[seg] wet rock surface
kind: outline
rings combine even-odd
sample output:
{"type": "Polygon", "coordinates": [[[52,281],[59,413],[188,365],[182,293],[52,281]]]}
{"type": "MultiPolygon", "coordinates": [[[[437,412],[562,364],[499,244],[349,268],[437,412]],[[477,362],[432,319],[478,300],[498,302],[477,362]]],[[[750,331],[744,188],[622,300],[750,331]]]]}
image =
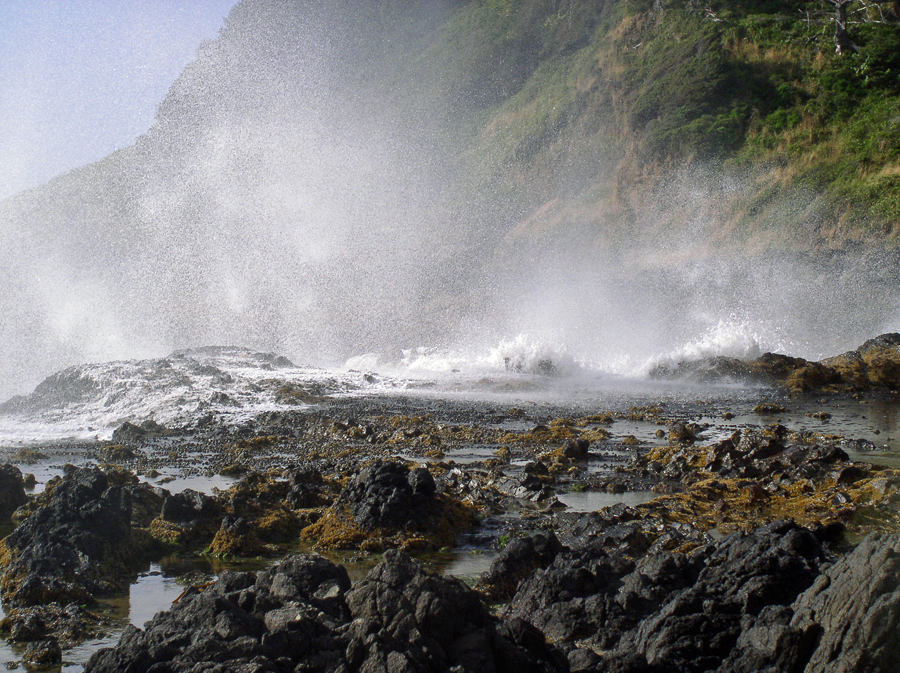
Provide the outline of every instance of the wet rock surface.
{"type": "Polygon", "coordinates": [[[482,606],[476,594],[460,581],[425,574],[415,562],[400,552],[390,551],[366,579],[352,587],[345,570],[317,556],[293,556],[257,576],[246,573],[227,573],[205,591],[184,597],[176,607],[155,617],[144,631],[129,629],[116,648],[97,652],[86,665],[86,672],[234,670],[263,671],[489,671],[565,671],[565,659],[548,645],[540,633],[523,621],[499,622],[482,606]]]}
{"type": "Polygon", "coordinates": [[[49,496],[49,502],[30,516],[2,542],[4,571],[0,586],[4,603],[17,606],[90,601],[91,595],[121,591],[127,588],[130,574],[135,563],[153,550],[152,541],[133,533],[131,526],[131,497],[127,487],[111,483],[101,470],[76,468],[56,484],[49,496]]]}
{"type": "Polygon", "coordinates": [[[303,531],[303,537],[314,542],[321,548],[360,548],[375,552],[391,546],[409,549],[433,549],[453,545],[458,534],[475,522],[473,510],[458,499],[437,491],[435,480],[426,467],[410,468],[403,462],[375,460],[353,477],[321,519],[303,531]]]}
{"type": "Polygon", "coordinates": [[[493,600],[509,600],[515,593],[520,582],[534,574],[536,570],[546,568],[564,548],[553,532],[540,531],[532,535],[518,537],[509,542],[479,581],[478,587],[486,596],[493,600]]]}
{"type": "Polygon", "coordinates": [[[880,391],[897,391],[900,387],[900,333],[887,333],[869,340],[854,350],[816,362],[774,353],[766,353],[755,359],[748,360],[719,356],[658,366],[650,374],[657,378],[683,378],[702,383],[731,381],[782,387],[795,393],[880,391]]]}
{"type": "Polygon", "coordinates": [[[750,628],[745,629],[721,671],[759,670],[774,671],[863,671],[870,673],[896,670],[900,655],[900,646],[895,636],[900,618],[900,581],[897,576],[900,569],[900,537],[873,535],[822,573],[791,605],[762,611],[750,628]]]}
{"type": "Polygon", "coordinates": [[[0,465],[0,520],[8,519],[13,513],[17,509],[27,501],[24,478],[20,470],[16,466],[9,464],[0,465]]]}

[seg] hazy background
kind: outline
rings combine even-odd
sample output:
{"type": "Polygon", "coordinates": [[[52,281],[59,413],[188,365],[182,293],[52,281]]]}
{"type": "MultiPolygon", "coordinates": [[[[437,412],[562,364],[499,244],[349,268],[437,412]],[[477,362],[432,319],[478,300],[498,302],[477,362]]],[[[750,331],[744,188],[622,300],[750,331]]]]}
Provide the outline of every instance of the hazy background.
{"type": "Polygon", "coordinates": [[[157,107],[186,64],[192,60],[202,40],[215,38],[234,0],[2,0],[0,8],[0,199],[40,184],[68,170],[99,159],[130,144],[151,126],[157,107]]]}
{"type": "MultiPolygon", "coordinates": [[[[655,359],[777,350],[811,358],[839,353],[897,324],[896,263],[850,251],[787,250],[782,240],[754,254],[719,225],[724,188],[716,170],[687,172],[665,189],[631,187],[642,208],[615,227],[589,196],[616,178],[616,119],[604,117],[611,104],[601,95],[592,103],[603,124],[563,124],[558,134],[522,129],[519,117],[501,104],[524,95],[523,107],[552,106],[560,93],[529,81],[530,37],[509,55],[502,33],[478,42],[484,53],[470,50],[466,10],[494,5],[449,0],[313,1],[244,0],[229,13],[217,40],[200,43],[203,35],[214,36],[220,19],[206,15],[210,32],[183,38],[201,45],[170,87],[160,78],[157,98],[124,87],[146,81],[137,70],[101,101],[109,75],[132,60],[114,53],[112,43],[156,67],[168,62],[168,32],[193,16],[193,5],[150,3],[158,20],[93,3],[49,5],[67,42],[42,51],[62,60],[80,50],[92,77],[79,87],[85,105],[139,125],[106,147],[127,146],[109,154],[97,129],[98,160],[0,203],[0,397],[27,392],[44,377],[68,365],[165,355],[179,348],[230,344],[283,354],[300,363],[337,365],[362,354],[379,353],[365,361],[399,366],[413,358],[438,371],[492,358],[500,364],[546,353],[608,372],[639,374],[655,359]],[[110,16],[119,16],[117,43],[91,41],[110,16]],[[147,112],[124,112],[123,101],[148,100],[147,112]],[[552,156],[536,154],[541,137],[554,149],[552,156]]],[[[33,65],[34,106],[61,86],[39,85],[41,40],[32,46],[33,65]]],[[[39,125],[33,131],[48,144],[25,154],[52,173],[65,170],[44,165],[54,134],[39,125]]],[[[793,204],[776,203],[772,217],[791,231],[793,204]]],[[[541,31],[545,19],[522,17],[541,31]]],[[[74,55],[69,80],[78,81],[74,55]]],[[[74,126],[65,135],[77,146],[74,126]]]]}

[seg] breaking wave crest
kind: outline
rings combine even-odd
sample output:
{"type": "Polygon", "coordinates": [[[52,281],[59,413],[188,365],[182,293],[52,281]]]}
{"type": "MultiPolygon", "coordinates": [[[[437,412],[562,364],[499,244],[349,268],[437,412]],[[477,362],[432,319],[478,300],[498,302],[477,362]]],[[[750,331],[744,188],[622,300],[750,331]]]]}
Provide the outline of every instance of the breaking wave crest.
{"type": "Polygon", "coordinates": [[[450,349],[423,347],[402,350],[392,356],[370,353],[351,358],[344,364],[347,370],[366,370],[411,376],[439,376],[443,375],[482,376],[513,374],[544,376],[566,376],[579,371],[583,366],[565,347],[536,340],[523,333],[488,348],[450,349]]]}

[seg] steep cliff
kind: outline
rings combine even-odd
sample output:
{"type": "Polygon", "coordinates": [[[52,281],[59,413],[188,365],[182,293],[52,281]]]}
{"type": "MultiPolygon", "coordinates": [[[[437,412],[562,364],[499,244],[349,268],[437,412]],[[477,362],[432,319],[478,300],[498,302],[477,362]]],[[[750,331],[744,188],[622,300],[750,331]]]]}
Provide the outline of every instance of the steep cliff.
{"type": "Polygon", "coordinates": [[[872,3],[850,28],[858,51],[835,56],[823,1],[577,0],[243,0],[232,10],[218,39],[205,44],[162,102],[155,125],[134,146],[0,203],[1,307],[6,380],[36,382],[37,375],[77,361],[162,353],[170,348],[226,342],[313,356],[343,357],[368,350],[454,343],[473,336],[490,339],[578,318],[566,328],[604,344],[628,310],[633,331],[617,338],[625,348],[660,324],[678,323],[677,338],[687,338],[711,319],[762,306],[755,319],[777,323],[795,344],[825,335],[804,355],[832,352],[887,328],[897,265],[894,259],[900,190],[899,28],[890,3],[872,3]],[[802,313],[801,327],[781,318],[802,313]],[[828,311],[844,316],[822,325],[828,311]]]}

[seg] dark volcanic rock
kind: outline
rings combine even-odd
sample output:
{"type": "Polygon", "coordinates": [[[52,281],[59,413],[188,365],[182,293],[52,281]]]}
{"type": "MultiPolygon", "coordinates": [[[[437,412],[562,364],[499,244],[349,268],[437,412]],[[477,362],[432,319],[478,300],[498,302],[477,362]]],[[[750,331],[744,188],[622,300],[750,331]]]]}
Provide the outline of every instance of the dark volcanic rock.
{"type": "Polygon", "coordinates": [[[222,556],[256,556],[264,554],[266,550],[255,529],[252,522],[242,517],[232,516],[225,516],[222,521],[221,526],[211,543],[206,553],[222,556]]]}
{"type": "Polygon", "coordinates": [[[813,534],[790,523],[768,525],[751,535],[737,534],[730,536],[708,556],[696,582],[670,599],[655,613],[642,621],[639,627],[620,643],[621,650],[642,652],[648,664],[670,670],[704,671],[714,667],[730,654],[742,630],[742,618],[758,616],[763,607],[790,604],[800,591],[811,585],[827,555],[813,534]]]}
{"type": "Polygon", "coordinates": [[[23,476],[21,472],[16,466],[10,464],[0,465],[0,520],[9,518],[15,510],[27,501],[23,476]]]}
{"type": "Polygon", "coordinates": [[[856,350],[860,355],[864,355],[876,349],[885,349],[900,350],[900,334],[896,333],[885,333],[867,341],[856,350]]]}
{"type": "Polygon", "coordinates": [[[61,606],[52,602],[51,604],[9,609],[5,617],[0,622],[0,631],[13,642],[23,643],[46,640],[52,637],[65,646],[75,645],[90,637],[99,637],[104,624],[101,618],[76,604],[61,606]]]}
{"type": "Polygon", "coordinates": [[[334,500],[319,471],[308,466],[302,466],[291,469],[288,474],[290,489],[285,499],[287,504],[294,508],[311,508],[330,505],[334,500]]]}
{"type": "Polygon", "coordinates": [[[519,582],[528,577],[537,569],[547,567],[564,548],[553,532],[539,532],[532,536],[517,538],[509,542],[479,582],[479,588],[494,600],[508,600],[514,594],[519,582]]]}
{"type": "Polygon", "coordinates": [[[29,643],[23,654],[23,660],[28,664],[38,667],[49,667],[61,663],[62,659],[62,650],[58,641],[54,639],[38,641],[29,643]]]}
{"type": "Polygon", "coordinates": [[[85,673],[137,672],[184,673],[191,671],[248,671],[265,672],[298,671],[346,672],[350,671],[512,673],[566,671],[565,659],[548,645],[540,632],[520,619],[499,624],[481,604],[476,594],[460,581],[429,575],[401,552],[387,552],[383,562],[352,590],[345,570],[318,556],[305,555],[294,556],[255,577],[251,574],[227,572],[209,589],[186,596],[168,612],[158,613],[143,632],[130,626],[114,649],[99,650],[88,662],[85,673]]]}
{"type": "Polygon", "coordinates": [[[850,673],[884,673],[897,670],[900,659],[900,641],[896,637],[900,624],[900,535],[870,537],[828,569],[791,606],[762,612],[755,624],[741,635],[736,648],[722,670],[729,673],[748,670],[850,673]]]}
{"type": "Polygon", "coordinates": [[[148,419],[144,421],[139,425],[135,425],[129,422],[125,422],[113,432],[112,440],[115,444],[126,443],[141,443],[147,440],[166,436],[171,433],[167,428],[156,422],[148,419]]]}
{"type": "Polygon", "coordinates": [[[745,361],[723,357],[714,357],[668,365],[660,365],[651,371],[651,376],[659,378],[685,378],[702,382],[737,381],[783,387],[793,392],[897,390],[900,386],[900,334],[887,333],[870,340],[855,350],[816,362],[774,353],[766,353],[754,360],[745,361]]]}
{"type": "Polygon", "coordinates": [[[410,470],[404,463],[379,459],[366,466],[345,488],[320,520],[303,530],[303,537],[314,541],[320,548],[361,548],[371,551],[400,547],[406,549],[434,549],[455,544],[457,534],[473,523],[474,517],[472,510],[458,500],[437,491],[436,483],[427,468],[421,467],[410,470]]]}
{"type": "Polygon", "coordinates": [[[387,526],[402,527],[421,517],[421,508],[435,494],[436,488],[434,480],[426,468],[409,469],[401,463],[377,460],[362,470],[339,497],[338,503],[349,508],[357,524],[369,530],[387,526]]]}
{"type": "Polygon", "coordinates": [[[828,555],[812,532],[790,523],[777,523],[759,529],[751,534],[734,534],[716,545],[701,546],[688,555],[654,548],[635,562],[617,553],[609,554],[601,541],[592,541],[583,548],[561,552],[547,569],[539,572],[521,585],[509,608],[510,616],[529,620],[551,640],[570,652],[570,661],[587,670],[596,663],[589,653],[576,653],[579,648],[607,652],[597,670],[640,671],[713,671],[727,658],[745,629],[769,606],[788,606],[802,590],[812,585],[828,555]]]}
{"type": "Polygon", "coordinates": [[[147,549],[146,540],[132,535],[130,494],[127,487],[109,484],[105,473],[95,469],[74,469],[65,476],[53,490],[48,503],[29,517],[3,541],[10,560],[0,583],[4,600],[13,605],[27,605],[69,600],[84,601],[91,594],[118,591],[126,588],[131,567],[147,549]]]}
{"type": "Polygon", "coordinates": [[[178,494],[168,494],[163,502],[159,516],[151,522],[150,529],[154,537],[166,542],[181,544],[186,543],[205,544],[212,540],[219,528],[224,515],[223,506],[217,499],[191,489],[186,489],[178,494]]]}

